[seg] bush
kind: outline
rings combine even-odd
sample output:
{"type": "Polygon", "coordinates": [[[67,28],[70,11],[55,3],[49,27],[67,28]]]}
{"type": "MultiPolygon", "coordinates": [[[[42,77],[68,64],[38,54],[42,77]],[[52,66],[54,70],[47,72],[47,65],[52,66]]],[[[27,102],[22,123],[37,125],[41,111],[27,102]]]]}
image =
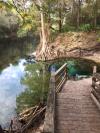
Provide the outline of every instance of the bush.
{"type": "Polygon", "coordinates": [[[89,24],[83,24],[85,25],[81,25],[79,28],[80,31],[84,31],[87,32],[92,30],[94,28],[89,24]]]}
{"type": "Polygon", "coordinates": [[[62,31],[63,32],[75,31],[77,29],[73,26],[67,25],[64,25],[62,31]]]}

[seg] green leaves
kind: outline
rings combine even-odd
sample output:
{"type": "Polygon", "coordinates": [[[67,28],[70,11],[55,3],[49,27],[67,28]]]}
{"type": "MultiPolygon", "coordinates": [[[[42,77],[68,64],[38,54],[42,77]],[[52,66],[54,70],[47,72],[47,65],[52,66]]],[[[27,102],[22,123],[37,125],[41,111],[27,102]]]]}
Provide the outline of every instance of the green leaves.
{"type": "Polygon", "coordinates": [[[36,105],[44,101],[46,102],[47,98],[48,91],[49,87],[49,76],[50,78],[49,72],[48,72],[44,69],[45,65],[44,64],[36,63],[37,64],[32,64],[27,66],[26,69],[26,73],[25,77],[22,81],[22,83],[26,85],[26,87],[27,87],[25,91],[23,92],[18,96],[16,102],[17,100],[17,110],[18,112],[21,111],[26,108],[29,107],[36,105]]]}

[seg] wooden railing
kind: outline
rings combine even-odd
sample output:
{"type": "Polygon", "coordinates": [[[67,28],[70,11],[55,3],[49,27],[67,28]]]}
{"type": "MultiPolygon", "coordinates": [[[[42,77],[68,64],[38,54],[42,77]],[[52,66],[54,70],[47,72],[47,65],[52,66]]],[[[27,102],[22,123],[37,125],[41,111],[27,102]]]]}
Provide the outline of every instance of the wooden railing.
{"type": "Polygon", "coordinates": [[[46,116],[45,114],[44,128],[43,133],[55,133],[55,109],[56,97],[56,93],[60,92],[64,84],[67,79],[67,64],[64,64],[63,66],[59,68],[56,72],[51,73],[50,84],[50,91],[48,97],[47,103],[46,116]]]}
{"type": "Polygon", "coordinates": [[[97,73],[97,68],[95,65],[93,71],[92,83],[92,87],[91,96],[98,108],[100,109],[100,73],[97,73]]]}
{"type": "Polygon", "coordinates": [[[93,94],[97,99],[100,103],[100,73],[95,73],[93,74],[92,83],[92,88],[93,86],[92,91],[93,94]]]}

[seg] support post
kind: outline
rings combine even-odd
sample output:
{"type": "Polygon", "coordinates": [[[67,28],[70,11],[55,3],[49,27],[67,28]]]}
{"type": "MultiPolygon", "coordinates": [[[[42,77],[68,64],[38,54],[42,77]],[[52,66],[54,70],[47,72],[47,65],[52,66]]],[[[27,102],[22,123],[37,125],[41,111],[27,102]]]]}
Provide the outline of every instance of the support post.
{"type": "Polygon", "coordinates": [[[97,72],[97,66],[93,66],[93,74],[97,72]]]}
{"type": "Polygon", "coordinates": [[[95,88],[96,78],[95,79],[94,75],[97,71],[97,66],[93,66],[93,72],[92,83],[92,87],[95,88]]]}
{"type": "Polygon", "coordinates": [[[55,87],[55,77],[54,73],[51,74],[50,85],[50,89],[49,96],[47,102],[47,109],[45,117],[46,118],[44,124],[44,129],[43,133],[55,133],[55,98],[56,94],[55,89],[56,85],[55,87]]]}

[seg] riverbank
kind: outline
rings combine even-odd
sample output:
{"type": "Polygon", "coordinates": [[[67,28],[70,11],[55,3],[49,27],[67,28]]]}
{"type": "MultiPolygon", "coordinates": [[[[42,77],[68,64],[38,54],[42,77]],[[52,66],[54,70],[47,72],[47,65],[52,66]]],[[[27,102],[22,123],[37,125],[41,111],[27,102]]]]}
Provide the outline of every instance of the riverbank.
{"type": "MultiPolygon", "coordinates": [[[[92,60],[98,63],[100,63],[100,46],[99,37],[99,33],[98,33],[94,31],[90,32],[73,32],[63,33],[57,36],[53,43],[48,44],[48,51],[50,51],[45,54],[45,59],[48,60],[52,60],[60,58],[68,58],[72,57],[77,58],[83,58],[92,60]]],[[[36,51],[36,58],[37,60],[41,60],[41,56],[40,52],[41,50],[41,46],[39,45],[36,51]]]]}

